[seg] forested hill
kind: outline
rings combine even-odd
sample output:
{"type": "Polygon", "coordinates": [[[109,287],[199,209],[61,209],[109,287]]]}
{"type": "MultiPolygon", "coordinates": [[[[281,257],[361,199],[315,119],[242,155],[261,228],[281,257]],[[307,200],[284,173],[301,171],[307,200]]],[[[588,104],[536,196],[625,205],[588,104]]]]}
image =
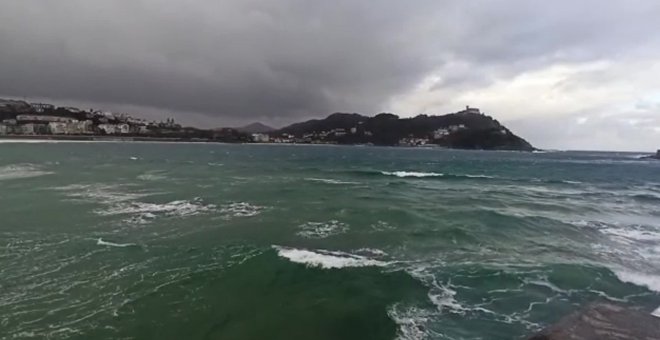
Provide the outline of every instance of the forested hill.
{"type": "Polygon", "coordinates": [[[516,135],[492,117],[481,113],[478,109],[469,108],[460,112],[438,116],[420,115],[413,118],[401,118],[396,115],[388,113],[382,113],[372,117],[365,116],[355,113],[334,113],[324,119],[316,119],[290,125],[269,134],[272,136],[292,135],[297,139],[303,138],[313,141],[335,142],[339,144],[348,144],[403,145],[435,144],[451,148],[531,151],[535,149],[529,142],[516,135]]]}

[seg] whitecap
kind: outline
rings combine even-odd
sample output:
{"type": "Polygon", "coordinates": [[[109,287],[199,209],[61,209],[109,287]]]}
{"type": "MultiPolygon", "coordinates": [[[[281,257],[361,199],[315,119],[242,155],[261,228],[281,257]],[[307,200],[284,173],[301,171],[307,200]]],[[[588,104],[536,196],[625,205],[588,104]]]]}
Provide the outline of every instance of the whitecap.
{"type": "Polygon", "coordinates": [[[465,174],[461,176],[463,176],[469,178],[478,178],[489,179],[493,179],[497,177],[486,175],[475,175],[465,174]]]}
{"type": "Polygon", "coordinates": [[[320,239],[345,233],[349,230],[349,225],[339,221],[335,220],[331,220],[326,222],[307,222],[299,226],[299,231],[295,234],[301,237],[315,239],[320,239]]]}
{"type": "Polygon", "coordinates": [[[567,184],[581,184],[584,182],[572,180],[561,180],[562,183],[567,184]]]}
{"type": "Polygon", "coordinates": [[[45,171],[38,166],[33,164],[13,164],[9,165],[0,167],[0,180],[8,180],[28,178],[36,177],[54,174],[55,172],[45,171]]]}
{"type": "Polygon", "coordinates": [[[327,184],[342,185],[352,185],[359,184],[358,182],[346,181],[338,180],[334,179],[316,178],[305,178],[306,181],[310,181],[319,182],[327,184]]]}
{"type": "Polygon", "coordinates": [[[151,171],[143,173],[137,176],[137,179],[144,181],[155,181],[164,180],[168,177],[161,171],[151,171]]]}
{"type": "Polygon", "coordinates": [[[204,204],[200,198],[196,198],[190,201],[188,200],[178,200],[164,203],[129,202],[123,203],[119,203],[107,209],[101,210],[97,210],[96,213],[103,216],[113,215],[134,214],[143,214],[143,216],[148,218],[153,216],[145,214],[160,214],[168,216],[183,217],[191,216],[206,212],[214,211],[216,206],[212,204],[204,204]]]}
{"type": "Polygon", "coordinates": [[[72,184],[64,186],[51,188],[53,190],[65,192],[66,196],[73,199],[80,199],[86,202],[90,200],[103,204],[111,204],[119,202],[123,202],[133,200],[144,197],[153,195],[153,193],[143,192],[126,192],[117,190],[121,186],[114,185],[92,184],[72,184]]]}
{"type": "Polygon", "coordinates": [[[660,276],[656,275],[652,275],[644,273],[635,272],[627,270],[614,270],[615,275],[617,276],[620,281],[634,284],[636,285],[645,287],[653,291],[660,293],[660,276]]]}
{"type": "Polygon", "coordinates": [[[388,255],[386,252],[379,249],[373,248],[361,248],[355,251],[355,252],[359,254],[368,255],[379,257],[383,257],[388,255]]]}
{"type": "Polygon", "coordinates": [[[377,222],[371,225],[371,229],[377,232],[382,231],[388,231],[393,230],[396,228],[393,226],[385,221],[377,221],[377,222]]]}
{"type": "Polygon", "coordinates": [[[397,324],[398,328],[397,340],[420,340],[429,338],[431,334],[426,328],[425,325],[433,315],[430,312],[416,307],[403,307],[398,304],[396,304],[387,309],[387,316],[397,324]]]}
{"type": "Polygon", "coordinates": [[[445,175],[441,173],[429,172],[425,172],[403,171],[398,171],[388,172],[384,171],[380,173],[384,174],[382,175],[394,176],[403,178],[408,177],[415,177],[419,178],[430,177],[440,177],[445,175]]]}
{"type": "Polygon", "coordinates": [[[457,293],[449,284],[441,284],[429,270],[426,266],[419,266],[406,269],[406,272],[429,288],[427,295],[432,304],[435,305],[440,312],[447,311],[459,314],[463,314],[470,309],[460,304],[455,297],[457,293]]]}
{"type": "Polygon", "coordinates": [[[251,204],[246,202],[236,202],[224,205],[220,208],[220,212],[228,217],[249,217],[256,216],[266,208],[261,206],[251,204]]]}
{"type": "Polygon", "coordinates": [[[350,267],[370,267],[368,266],[383,267],[389,264],[387,262],[371,259],[366,257],[338,251],[316,250],[309,250],[278,246],[272,246],[277,252],[279,256],[287,259],[292,262],[297,263],[304,264],[309,267],[319,267],[325,269],[334,269],[350,267]]]}
{"type": "Polygon", "coordinates": [[[100,237],[97,241],[97,245],[105,246],[118,247],[128,247],[137,246],[136,244],[132,243],[115,243],[107,241],[105,241],[101,238],[100,237]]]}
{"type": "Polygon", "coordinates": [[[657,231],[650,228],[645,228],[641,226],[626,226],[624,229],[623,227],[617,228],[612,227],[604,228],[600,229],[601,232],[614,236],[632,241],[660,242],[660,232],[657,231]]]}

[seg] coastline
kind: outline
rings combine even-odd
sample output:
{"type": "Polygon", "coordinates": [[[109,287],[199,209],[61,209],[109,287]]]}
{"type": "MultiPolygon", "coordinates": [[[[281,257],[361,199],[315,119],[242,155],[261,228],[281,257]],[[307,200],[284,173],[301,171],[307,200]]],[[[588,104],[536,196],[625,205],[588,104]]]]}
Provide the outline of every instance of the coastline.
{"type": "Polygon", "coordinates": [[[2,135],[0,138],[0,143],[6,142],[10,143],[14,142],[18,143],[43,142],[148,142],[171,143],[203,143],[226,144],[229,142],[225,141],[219,141],[210,139],[192,138],[178,138],[156,137],[132,137],[128,136],[124,137],[93,135],[2,135]]]}
{"type": "Polygon", "coordinates": [[[393,145],[346,144],[330,143],[299,143],[249,142],[240,141],[238,142],[232,142],[208,139],[192,138],[194,139],[182,138],[148,137],[115,137],[95,135],[0,135],[0,144],[8,143],[165,143],[188,144],[229,144],[252,145],[293,146],[323,146],[334,147],[339,146],[362,147],[374,147],[397,148],[409,149],[444,150],[482,151],[497,152],[514,152],[535,153],[538,149],[533,151],[521,150],[493,149],[473,149],[453,148],[444,146],[428,144],[421,146],[393,145]]]}

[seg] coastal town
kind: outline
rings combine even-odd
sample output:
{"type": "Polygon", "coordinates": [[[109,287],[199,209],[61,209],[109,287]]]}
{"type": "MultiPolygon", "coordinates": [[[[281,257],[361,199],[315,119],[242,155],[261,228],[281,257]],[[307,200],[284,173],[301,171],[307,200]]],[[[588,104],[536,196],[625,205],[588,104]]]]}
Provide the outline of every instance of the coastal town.
{"type": "Polygon", "coordinates": [[[233,129],[224,129],[206,130],[183,126],[175,122],[173,118],[169,118],[162,121],[148,121],[144,119],[137,118],[125,113],[117,113],[92,109],[84,110],[74,107],[58,107],[54,105],[45,103],[28,103],[28,101],[0,99],[0,137],[27,138],[73,139],[87,140],[92,139],[107,139],[144,140],[155,139],[176,141],[180,140],[201,141],[248,142],[250,137],[233,129]]]}

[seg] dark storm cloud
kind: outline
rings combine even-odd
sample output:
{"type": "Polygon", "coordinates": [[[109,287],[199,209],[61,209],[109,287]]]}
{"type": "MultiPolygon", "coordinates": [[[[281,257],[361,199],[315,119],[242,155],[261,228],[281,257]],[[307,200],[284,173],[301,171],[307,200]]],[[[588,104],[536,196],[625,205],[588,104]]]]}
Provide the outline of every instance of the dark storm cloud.
{"type": "Polygon", "coordinates": [[[392,97],[409,91],[432,72],[444,75],[435,87],[455,91],[486,86],[494,81],[558,62],[575,62],[656,54],[660,28],[660,2],[639,0],[585,1],[435,1],[355,0],[321,1],[285,0],[170,1],[141,0],[107,1],[39,1],[25,0],[0,2],[0,94],[43,97],[164,109],[177,112],[191,112],[209,117],[209,122],[246,122],[258,119],[273,122],[289,122],[303,117],[324,115],[336,111],[354,111],[372,114],[386,107],[392,97]]]}
{"type": "Polygon", "coordinates": [[[341,110],[373,110],[392,93],[403,90],[422,76],[433,64],[433,54],[417,41],[429,39],[407,33],[424,33],[414,28],[418,16],[400,17],[406,6],[394,1],[381,3],[281,1],[242,1],[205,2],[118,1],[110,3],[93,3],[86,1],[5,3],[0,5],[2,20],[0,63],[3,79],[0,83],[0,93],[123,103],[200,112],[213,116],[297,116],[341,110]]]}

